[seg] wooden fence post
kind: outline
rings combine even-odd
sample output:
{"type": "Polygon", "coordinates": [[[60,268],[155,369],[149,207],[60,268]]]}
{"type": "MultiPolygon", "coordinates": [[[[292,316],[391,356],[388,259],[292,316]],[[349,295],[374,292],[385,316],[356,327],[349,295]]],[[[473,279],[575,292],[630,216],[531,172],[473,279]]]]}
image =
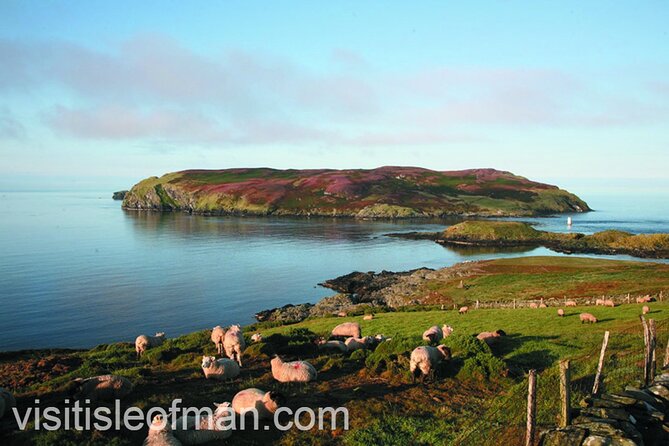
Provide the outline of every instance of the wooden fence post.
{"type": "Polygon", "coordinates": [[[476,308],[478,311],[479,307],[479,301],[477,298],[476,303],[476,308]]]}
{"type": "Polygon", "coordinates": [[[656,367],[656,328],[654,319],[649,319],[648,321],[650,350],[649,355],[649,360],[648,371],[649,369],[648,386],[653,381],[655,377],[656,367]]]}
{"type": "Polygon", "coordinates": [[[642,314],[640,317],[643,326],[644,346],[644,362],[643,381],[646,387],[649,383],[649,360],[650,352],[649,348],[650,344],[650,337],[648,324],[642,314]]]}
{"type": "Polygon", "coordinates": [[[669,340],[668,338],[667,345],[665,351],[665,355],[663,364],[663,368],[665,368],[669,367],[669,340]]]}
{"type": "Polygon", "coordinates": [[[513,309],[516,309],[516,301],[514,298],[513,303],[513,309]]]}
{"type": "Polygon", "coordinates": [[[593,385],[592,394],[595,395],[598,393],[602,370],[603,368],[603,363],[609,338],[609,331],[605,331],[601,350],[596,374],[595,376],[595,380],[593,385]]]}
{"type": "Polygon", "coordinates": [[[533,369],[529,371],[528,382],[527,418],[525,446],[533,446],[534,442],[536,422],[536,370],[533,369]]]}
{"type": "Polygon", "coordinates": [[[570,403],[570,360],[560,361],[560,384],[561,406],[561,410],[560,427],[565,427],[569,426],[571,422],[570,403]]]}

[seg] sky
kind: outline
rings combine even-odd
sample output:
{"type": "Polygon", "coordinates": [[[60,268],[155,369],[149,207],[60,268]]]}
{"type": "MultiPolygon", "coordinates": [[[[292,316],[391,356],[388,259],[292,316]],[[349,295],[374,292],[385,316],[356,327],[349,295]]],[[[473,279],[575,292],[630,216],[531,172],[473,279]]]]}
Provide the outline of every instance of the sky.
{"type": "Polygon", "coordinates": [[[669,185],[669,4],[665,1],[498,1],[404,1],[272,1],[140,1],[56,1],[0,0],[0,190],[125,189],[145,177],[183,169],[265,166],[279,168],[371,168],[386,165],[413,165],[439,170],[491,167],[561,185],[605,190],[611,184],[652,189],[669,185]]]}

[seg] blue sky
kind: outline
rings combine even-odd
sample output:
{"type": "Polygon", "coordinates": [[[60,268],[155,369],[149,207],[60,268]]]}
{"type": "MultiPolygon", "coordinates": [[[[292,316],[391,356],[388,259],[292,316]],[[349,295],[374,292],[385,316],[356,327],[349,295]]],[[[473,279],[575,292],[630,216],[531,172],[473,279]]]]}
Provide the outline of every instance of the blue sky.
{"type": "Polygon", "coordinates": [[[128,187],[143,177],[189,168],[223,168],[240,166],[366,168],[384,165],[415,165],[441,170],[487,167],[509,170],[533,179],[604,190],[612,179],[639,186],[638,178],[653,185],[669,183],[669,5],[665,2],[372,2],[120,2],[41,2],[0,0],[0,189],[96,189],[128,187]]]}

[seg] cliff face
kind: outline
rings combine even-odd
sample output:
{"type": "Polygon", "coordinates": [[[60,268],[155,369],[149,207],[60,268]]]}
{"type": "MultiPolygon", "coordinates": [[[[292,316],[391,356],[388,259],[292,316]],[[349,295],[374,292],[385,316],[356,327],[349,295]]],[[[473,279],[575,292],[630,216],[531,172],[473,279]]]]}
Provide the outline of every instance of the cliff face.
{"type": "Polygon", "coordinates": [[[526,216],[565,212],[584,212],[590,210],[587,204],[576,196],[555,186],[534,182],[511,173],[489,169],[478,169],[442,172],[412,167],[383,167],[369,170],[279,170],[264,168],[213,170],[187,170],[149,178],[138,183],[125,195],[123,208],[165,211],[177,210],[195,213],[210,214],[321,216],[350,216],[364,218],[391,218],[438,217],[454,215],[509,216],[526,216]]]}

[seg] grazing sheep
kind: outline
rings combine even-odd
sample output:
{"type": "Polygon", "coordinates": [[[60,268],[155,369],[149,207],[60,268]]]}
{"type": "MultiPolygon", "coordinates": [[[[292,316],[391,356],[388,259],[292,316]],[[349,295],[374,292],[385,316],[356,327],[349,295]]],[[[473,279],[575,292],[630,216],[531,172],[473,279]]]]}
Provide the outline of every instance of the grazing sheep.
{"type": "Polygon", "coordinates": [[[165,340],[165,332],[155,333],[155,336],[140,335],[136,338],[135,345],[137,355],[137,359],[140,359],[144,352],[149,349],[162,345],[165,340]]]}
{"type": "Polygon", "coordinates": [[[240,367],[242,367],[241,356],[246,346],[240,325],[233,325],[226,333],[224,339],[224,347],[226,355],[229,358],[237,361],[240,367]]]}
{"type": "Polygon", "coordinates": [[[538,307],[541,308],[547,308],[547,305],[543,303],[540,303],[538,307]]]}
{"type": "Polygon", "coordinates": [[[425,376],[429,375],[433,376],[436,368],[441,361],[451,359],[451,351],[447,346],[439,345],[438,347],[424,346],[417,347],[412,351],[410,359],[410,370],[414,383],[417,377],[420,377],[422,383],[424,380],[425,376]]]}
{"type": "Polygon", "coordinates": [[[329,351],[339,352],[344,353],[348,351],[346,344],[343,342],[338,340],[334,340],[326,341],[322,338],[317,341],[319,349],[329,351]]]}
{"type": "Polygon", "coordinates": [[[529,304],[529,308],[533,309],[537,309],[538,307],[539,306],[535,303],[533,302],[529,304]]]}
{"type": "Polygon", "coordinates": [[[214,356],[202,356],[202,368],[206,378],[209,379],[219,379],[224,380],[236,378],[240,373],[240,367],[234,360],[226,358],[221,358],[217,360],[214,356]]]}
{"type": "Polygon", "coordinates": [[[164,419],[162,415],[156,415],[152,421],[147,438],[143,441],[143,446],[182,446],[182,444],[172,433],[168,420],[164,419]]]}
{"type": "MultiPolygon", "coordinates": [[[[189,446],[212,442],[226,439],[230,437],[232,433],[234,411],[233,410],[230,403],[226,403],[221,404],[215,403],[216,409],[212,415],[200,418],[199,425],[196,425],[197,419],[195,416],[188,416],[185,420],[182,416],[177,419],[174,428],[173,435],[185,445],[189,446]],[[184,427],[184,420],[186,425],[184,427]]],[[[236,366],[237,364],[233,361],[236,366]]]]}
{"type": "Polygon", "coordinates": [[[566,301],[565,304],[566,307],[576,307],[577,305],[577,303],[575,301],[571,300],[570,301],[566,301]]]}
{"type": "Polygon", "coordinates": [[[289,382],[302,382],[304,383],[316,380],[317,376],[317,371],[310,363],[303,361],[283,362],[279,356],[276,356],[270,361],[273,378],[282,383],[289,382]]]}
{"type": "Polygon", "coordinates": [[[433,326],[431,327],[423,333],[422,338],[424,340],[431,343],[438,343],[442,339],[449,336],[453,332],[453,328],[449,325],[444,325],[441,329],[437,326],[433,326]]]}
{"type": "Polygon", "coordinates": [[[111,401],[123,398],[129,394],[132,390],[133,386],[130,380],[124,377],[116,375],[102,375],[85,379],[77,378],[71,383],[70,394],[75,400],[106,401],[111,401]]]}
{"type": "Polygon", "coordinates": [[[506,333],[502,330],[498,330],[494,332],[483,332],[477,335],[477,339],[484,342],[489,345],[492,345],[499,341],[500,337],[506,336],[506,333]]]}
{"type": "Polygon", "coordinates": [[[248,388],[237,393],[232,400],[232,407],[235,413],[242,415],[254,409],[257,411],[258,419],[267,419],[272,418],[274,414],[280,407],[284,406],[286,401],[283,395],[275,391],[265,392],[256,388],[248,388]]]}
{"type": "Polygon", "coordinates": [[[226,330],[219,325],[212,329],[211,337],[211,341],[216,345],[217,349],[217,354],[222,356],[224,349],[223,345],[224,343],[224,338],[226,330]]]}
{"type": "Polygon", "coordinates": [[[645,315],[649,313],[650,311],[650,310],[649,306],[644,305],[642,308],[642,314],[645,315]]]}
{"type": "Polygon", "coordinates": [[[605,300],[603,304],[605,306],[611,307],[615,307],[616,305],[613,300],[608,299],[610,300],[605,300]]]}
{"type": "Polygon", "coordinates": [[[589,313],[581,313],[579,316],[581,323],[587,322],[590,323],[597,323],[597,318],[593,315],[589,313]]]}
{"type": "Polygon", "coordinates": [[[557,313],[559,317],[564,317],[565,312],[564,311],[564,310],[560,308],[560,309],[557,310],[557,313]]]}
{"type": "Polygon", "coordinates": [[[363,316],[363,320],[373,320],[374,318],[374,314],[368,314],[363,316]]]}
{"type": "Polygon", "coordinates": [[[468,312],[469,310],[468,306],[462,306],[464,307],[460,307],[459,312],[459,314],[464,314],[468,312]]]}
{"type": "Polygon", "coordinates": [[[258,333],[254,333],[251,337],[251,341],[255,343],[258,343],[263,341],[263,337],[262,334],[258,333]]]}
{"type": "Polygon", "coordinates": [[[354,337],[358,338],[361,337],[361,332],[360,325],[355,322],[348,322],[337,325],[332,331],[332,337],[343,337],[347,338],[350,337],[354,337]]]}
{"type": "Polygon", "coordinates": [[[374,342],[372,337],[366,336],[362,338],[348,337],[345,342],[346,347],[349,352],[362,349],[367,349],[374,342]]]}
{"type": "Polygon", "coordinates": [[[16,406],[16,401],[13,395],[8,391],[0,387],[0,420],[4,415],[5,413],[9,413],[12,408],[16,406]]]}
{"type": "Polygon", "coordinates": [[[605,300],[603,299],[596,299],[595,305],[598,306],[604,306],[605,304],[605,300]]]}

